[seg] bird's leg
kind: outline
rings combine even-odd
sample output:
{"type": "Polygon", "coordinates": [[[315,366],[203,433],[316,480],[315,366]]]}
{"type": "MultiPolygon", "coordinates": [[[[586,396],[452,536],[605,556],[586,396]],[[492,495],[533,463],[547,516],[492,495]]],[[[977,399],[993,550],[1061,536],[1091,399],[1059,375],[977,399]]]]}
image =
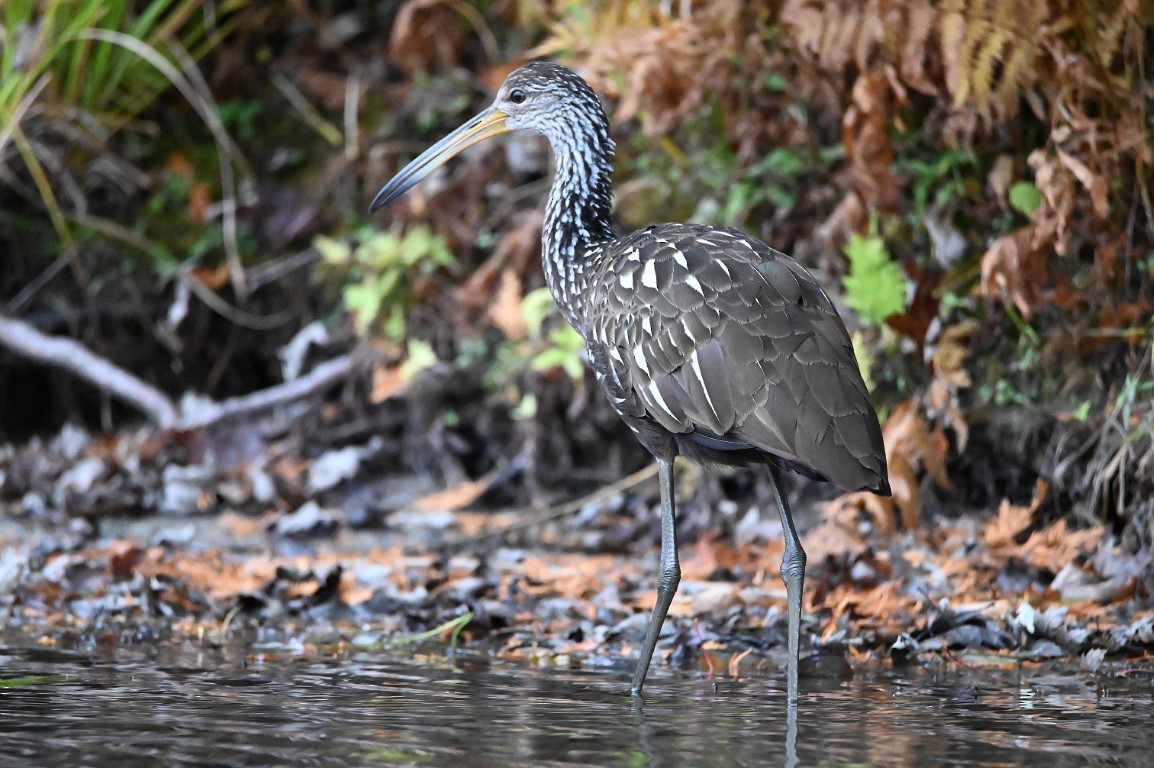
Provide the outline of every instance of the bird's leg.
{"type": "Polygon", "coordinates": [[[662,544],[658,585],[658,595],[632,682],[632,694],[639,695],[642,689],[661,629],[680,581],[681,573],[678,559],[673,480],[673,459],[658,458],[661,505],[661,538],[662,544]]]}
{"type": "Polygon", "coordinates": [[[769,469],[775,498],[783,526],[784,547],[781,574],[787,590],[788,618],[787,701],[794,705],[798,699],[798,676],[801,608],[806,560],[806,555],[802,546],[783,491],[780,468],[770,462],[769,469]]]}

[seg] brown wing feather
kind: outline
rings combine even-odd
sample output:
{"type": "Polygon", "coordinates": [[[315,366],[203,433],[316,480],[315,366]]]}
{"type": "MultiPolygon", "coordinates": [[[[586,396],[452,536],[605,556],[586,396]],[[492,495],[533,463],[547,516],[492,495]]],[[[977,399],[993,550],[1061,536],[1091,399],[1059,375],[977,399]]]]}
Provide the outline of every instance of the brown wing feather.
{"type": "Polygon", "coordinates": [[[655,436],[664,430],[682,446],[695,435],[710,459],[726,463],[726,451],[747,458],[751,451],[772,454],[784,463],[823,477],[844,489],[886,489],[885,455],[876,415],[859,372],[848,334],[830,301],[814,278],[793,260],[737,230],[670,224],[648,228],[618,241],[605,256],[603,271],[593,288],[588,340],[601,383],[618,409],[645,439],[637,424],[647,420],[655,436]]]}

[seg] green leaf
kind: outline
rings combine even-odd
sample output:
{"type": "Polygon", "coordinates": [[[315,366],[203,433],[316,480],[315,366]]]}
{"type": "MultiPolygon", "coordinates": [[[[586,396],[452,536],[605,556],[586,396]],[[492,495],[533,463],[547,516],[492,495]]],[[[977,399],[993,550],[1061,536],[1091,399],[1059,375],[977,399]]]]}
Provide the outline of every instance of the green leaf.
{"type": "Polygon", "coordinates": [[[540,352],[530,360],[530,369],[539,371],[554,368],[562,368],[574,381],[584,376],[584,365],[581,354],[585,346],[585,341],[576,330],[567,324],[552,332],[549,337],[551,346],[540,352]]]}
{"type": "Polygon", "coordinates": [[[522,397],[518,404],[511,412],[511,417],[515,420],[521,421],[531,419],[536,416],[538,404],[535,396],[531,393],[526,393],[522,397]]]}
{"type": "Polygon", "coordinates": [[[542,287],[526,294],[521,301],[521,312],[530,333],[534,337],[539,335],[542,325],[547,317],[554,312],[556,307],[553,297],[547,287],[542,287]]]}
{"type": "Polygon", "coordinates": [[[1042,194],[1032,182],[1026,181],[1018,181],[1013,184],[1009,192],[1009,202],[1012,207],[1027,216],[1031,216],[1037,208],[1041,205],[1043,198],[1042,194]]]}
{"type": "Polygon", "coordinates": [[[863,237],[855,233],[845,250],[850,262],[850,271],[844,281],[847,304],[861,315],[865,321],[881,325],[889,316],[905,311],[906,278],[902,268],[893,260],[880,236],[873,234],[863,237]]]}
{"type": "Polygon", "coordinates": [[[1080,422],[1085,422],[1090,414],[1091,402],[1088,400],[1084,400],[1072,414],[1074,419],[1080,422]]]}
{"type": "Polygon", "coordinates": [[[531,370],[537,371],[541,371],[563,366],[568,353],[564,350],[559,349],[555,347],[550,347],[540,352],[531,359],[530,364],[531,370]]]}
{"type": "Polygon", "coordinates": [[[777,148],[770,152],[761,165],[765,171],[781,177],[795,177],[801,175],[806,169],[807,163],[798,151],[787,148],[777,148]]]}
{"type": "Polygon", "coordinates": [[[388,338],[398,341],[404,338],[406,331],[406,324],[407,320],[405,311],[403,306],[399,304],[394,304],[390,309],[384,328],[384,332],[388,338]]]}
{"type": "Polygon", "coordinates": [[[861,330],[857,328],[852,335],[851,341],[855,354],[855,358],[864,383],[868,391],[873,392],[875,385],[871,375],[872,363],[864,336],[861,330]]]}
{"type": "Polygon", "coordinates": [[[404,381],[409,381],[421,371],[426,369],[437,363],[438,359],[431,345],[418,339],[410,339],[407,344],[407,354],[405,362],[401,365],[400,374],[404,381]]]}
{"type": "Polygon", "coordinates": [[[391,233],[375,233],[361,243],[354,252],[354,257],[358,263],[376,269],[382,269],[394,265],[398,260],[400,245],[399,239],[391,233]]]}
{"type": "Polygon", "coordinates": [[[787,90],[788,86],[788,82],[784,76],[778,73],[772,73],[767,76],[764,85],[768,90],[781,92],[787,90]]]}
{"type": "Polygon", "coordinates": [[[358,331],[364,333],[375,320],[380,310],[381,304],[381,295],[375,284],[353,284],[345,287],[343,291],[343,302],[348,309],[355,314],[358,331]]]}
{"type": "Polygon", "coordinates": [[[392,297],[398,286],[402,276],[402,272],[397,269],[390,269],[379,276],[376,287],[380,297],[382,300],[392,297]]]}
{"type": "Polygon", "coordinates": [[[313,241],[313,245],[325,263],[338,266],[347,265],[351,254],[351,249],[347,243],[322,235],[317,235],[313,241]]]}

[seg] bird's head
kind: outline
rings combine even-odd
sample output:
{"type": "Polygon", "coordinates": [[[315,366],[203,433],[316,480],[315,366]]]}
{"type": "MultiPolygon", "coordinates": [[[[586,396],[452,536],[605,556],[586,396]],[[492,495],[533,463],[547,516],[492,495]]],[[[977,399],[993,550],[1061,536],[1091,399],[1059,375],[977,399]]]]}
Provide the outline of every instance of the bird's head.
{"type": "Polygon", "coordinates": [[[499,89],[492,105],[471,119],[409,163],[380,190],[369,207],[372,212],[395,200],[441,165],[464,150],[490,137],[516,130],[527,130],[545,135],[556,149],[577,143],[576,127],[595,131],[594,141],[589,145],[613,151],[607,132],[607,120],[596,96],[582,78],[562,66],[549,62],[536,61],[525,64],[510,74],[499,89]]]}

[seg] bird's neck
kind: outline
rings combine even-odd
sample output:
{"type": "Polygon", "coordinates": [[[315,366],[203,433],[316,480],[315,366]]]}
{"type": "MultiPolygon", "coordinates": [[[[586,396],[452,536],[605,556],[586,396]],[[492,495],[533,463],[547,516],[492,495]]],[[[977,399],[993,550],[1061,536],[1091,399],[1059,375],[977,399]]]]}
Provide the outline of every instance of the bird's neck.
{"type": "Polygon", "coordinates": [[[607,120],[586,123],[586,135],[552,140],[556,161],[556,174],[546,207],[542,238],[542,255],[545,276],[554,298],[569,322],[584,334],[585,301],[588,297],[588,283],[597,271],[596,259],[603,245],[615,237],[610,225],[612,194],[613,143],[608,134],[607,120]]]}

